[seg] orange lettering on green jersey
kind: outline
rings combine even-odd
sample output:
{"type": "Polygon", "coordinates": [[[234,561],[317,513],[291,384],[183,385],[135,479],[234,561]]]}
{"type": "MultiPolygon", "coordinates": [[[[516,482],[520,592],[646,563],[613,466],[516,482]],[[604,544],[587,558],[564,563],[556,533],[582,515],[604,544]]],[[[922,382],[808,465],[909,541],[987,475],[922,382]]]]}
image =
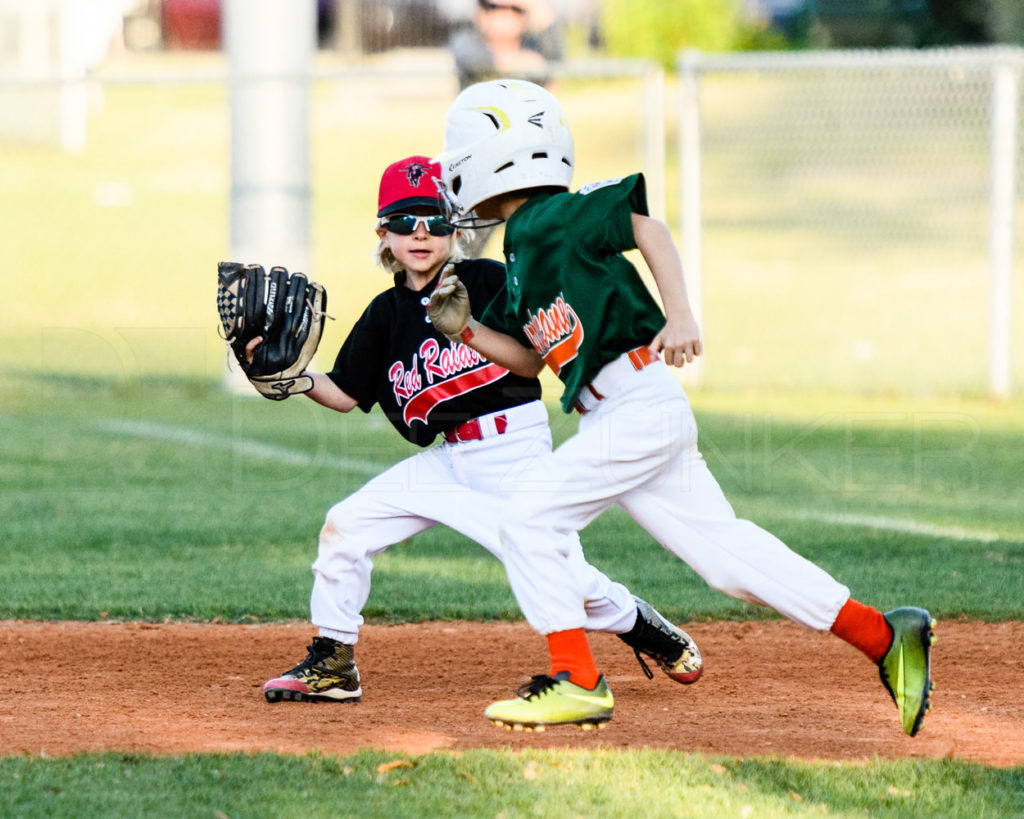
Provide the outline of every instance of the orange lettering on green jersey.
{"type": "Polygon", "coordinates": [[[539,309],[535,315],[528,311],[529,322],[524,326],[524,333],[552,371],[558,375],[563,367],[577,356],[584,336],[583,327],[576,313],[561,294],[548,309],[539,309]]]}

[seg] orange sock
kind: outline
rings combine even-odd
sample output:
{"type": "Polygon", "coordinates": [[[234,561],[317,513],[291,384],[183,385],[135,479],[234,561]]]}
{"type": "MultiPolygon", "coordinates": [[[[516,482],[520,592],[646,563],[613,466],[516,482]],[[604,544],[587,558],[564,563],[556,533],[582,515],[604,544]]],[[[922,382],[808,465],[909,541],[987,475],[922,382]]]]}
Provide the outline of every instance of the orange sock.
{"type": "Polygon", "coordinates": [[[860,650],[874,662],[879,662],[890,646],[893,634],[881,611],[850,598],[842,607],[831,627],[831,632],[860,650]]]}
{"type": "Polygon", "coordinates": [[[571,682],[589,690],[597,686],[599,675],[583,628],[549,633],[547,637],[551,660],[551,676],[563,671],[569,671],[571,682]]]}

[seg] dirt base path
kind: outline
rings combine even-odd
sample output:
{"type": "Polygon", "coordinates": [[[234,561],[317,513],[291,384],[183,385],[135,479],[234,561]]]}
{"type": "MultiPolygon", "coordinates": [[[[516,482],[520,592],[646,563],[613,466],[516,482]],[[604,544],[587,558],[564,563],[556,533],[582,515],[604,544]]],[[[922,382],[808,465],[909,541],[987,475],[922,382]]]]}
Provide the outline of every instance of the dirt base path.
{"type": "Polygon", "coordinates": [[[193,751],[250,751],[350,753],[368,747],[417,753],[441,749],[664,747],[689,752],[859,760],[880,757],[956,758],[997,766],[1024,766],[1024,623],[941,622],[932,663],[937,686],[933,710],[917,738],[906,738],[872,665],[841,641],[784,622],[686,624],[704,651],[705,677],[693,686],[677,686],[656,670],[654,680],[646,680],[631,653],[616,637],[592,634],[592,647],[616,697],[615,719],[600,733],[560,727],[537,735],[493,728],[481,713],[492,700],[507,697],[526,675],[547,671],[544,642],[523,624],[434,623],[365,627],[356,654],[365,692],[361,704],[265,703],[261,683],[301,661],[313,630],[306,624],[264,626],[172,624],[0,622],[0,749],[7,754],[68,754],[78,751],[122,750],[175,754],[193,751]]]}

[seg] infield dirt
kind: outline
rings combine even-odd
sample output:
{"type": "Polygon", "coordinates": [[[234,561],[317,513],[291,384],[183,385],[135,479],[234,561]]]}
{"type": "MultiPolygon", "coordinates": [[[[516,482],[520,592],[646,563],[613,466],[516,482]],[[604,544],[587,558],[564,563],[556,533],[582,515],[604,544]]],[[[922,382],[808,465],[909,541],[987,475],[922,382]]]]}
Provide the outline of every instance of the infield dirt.
{"type": "Polygon", "coordinates": [[[786,622],[692,623],[683,625],[703,649],[706,672],[695,686],[679,686],[658,672],[648,681],[628,648],[612,635],[592,634],[594,653],[616,697],[615,717],[604,731],[583,732],[566,726],[541,733],[510,732],[491,726],[481,713],[492,700],[508,697],[530,675],[547,671],[544,641],[525,625],[454,622],[365,627],[355,653],[365,692],[361,704],[266,703],[261,683],[299,663],[314,632],[308,624],[262,625],[41,622],[0,621],[0,687],[0,746],[5,754],[59,755],[106,750],[175,754],[188,752],[249,751],[350,753],[370,747],[413,753],[476,748],[668,748],[694,753],[864,760],[879,757],[957,758],[995,766],[1024,765],[1024,623],[939,622],[933,660],[934,708],[916,739],[905,736],[873,665],[840,640],[786,622]]]}

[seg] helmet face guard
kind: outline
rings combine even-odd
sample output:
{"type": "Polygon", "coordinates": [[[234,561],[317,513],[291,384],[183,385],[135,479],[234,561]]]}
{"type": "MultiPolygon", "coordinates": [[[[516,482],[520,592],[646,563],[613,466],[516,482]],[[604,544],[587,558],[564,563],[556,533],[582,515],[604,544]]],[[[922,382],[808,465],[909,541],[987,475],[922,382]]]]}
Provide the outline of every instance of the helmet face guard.
{"type": "Polygon", "coordinates": [[[496,80],[468,86],[453,102],[447,115],[445,149],[438,159],[448,204],[444,213],[460,227],[481,227],[494,224],[494,220],[481,220],[470,214],[480,203],[500,194],[536,187],[555,187],[569,190],[574,166],[574,148],[572,136],[557,101],[551,93],[536,84],[521,80],[496,80]]]}
{"type": "Polygon", "coordinates": [[[461,213],[459,202],[451,193],[443,180],[435,178],[434,181],[437,188],[437,203],[440,212],[448,223],[460,229],[467,229],[471,230],[489,228],[502,223],[503,219],[499,218],[492,218],[486,219],[478,216],[472,211],[466,214],[461,213]]]}

